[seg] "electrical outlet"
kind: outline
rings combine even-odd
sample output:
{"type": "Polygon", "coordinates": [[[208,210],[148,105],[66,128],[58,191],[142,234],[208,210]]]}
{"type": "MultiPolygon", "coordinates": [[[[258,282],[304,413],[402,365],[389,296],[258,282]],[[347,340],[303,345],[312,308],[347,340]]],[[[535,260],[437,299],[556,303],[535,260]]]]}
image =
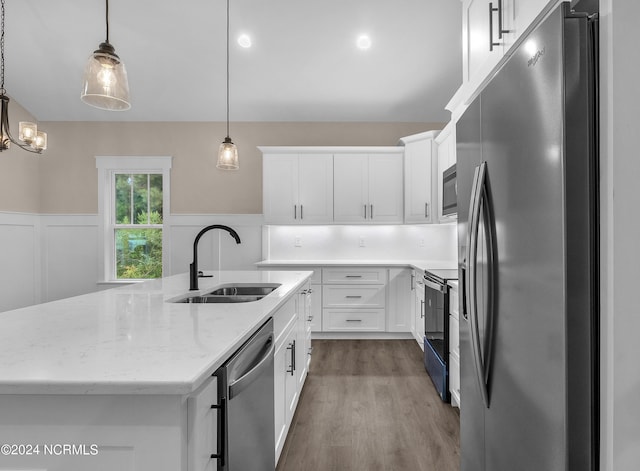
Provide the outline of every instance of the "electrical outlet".
{"type": "Polygon", "coordinates": [[[360,238],[359,236],[359,247],[364,247],[366,246],[365,242],[365,238],[361,236],[360,238]]]}
{"type": "Polygon", "coordinates": [[[297,247],[302,247],[302,240],[300,236],[296,236],[294,239],[294,246],[297,247]]]}

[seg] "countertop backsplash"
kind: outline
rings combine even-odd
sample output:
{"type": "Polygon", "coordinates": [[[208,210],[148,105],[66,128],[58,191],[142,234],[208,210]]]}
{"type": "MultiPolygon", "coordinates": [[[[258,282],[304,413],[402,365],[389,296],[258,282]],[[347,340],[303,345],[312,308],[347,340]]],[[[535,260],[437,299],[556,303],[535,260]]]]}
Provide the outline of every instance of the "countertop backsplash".
{"type": "Polygon", "coordinates": [[[262,251],[264,259],[279,260],[321,260],[325,259],[340,260],[398,260],[430,260],[455,264],[457,256],[457,226],[453,224],[435,225],[348,225],[314,226],[263,226],[263,246],[262,251]]]}

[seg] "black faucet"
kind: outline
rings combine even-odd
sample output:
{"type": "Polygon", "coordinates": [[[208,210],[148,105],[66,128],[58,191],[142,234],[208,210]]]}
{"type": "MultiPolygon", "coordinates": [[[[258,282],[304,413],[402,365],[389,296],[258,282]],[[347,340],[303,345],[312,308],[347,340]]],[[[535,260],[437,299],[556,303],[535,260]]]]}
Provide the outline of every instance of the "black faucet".
{"type": "Polygon", "coordinates": [[[195,238],[193,246],[193,261],[190,265],[190,290],[198,290],[198,273],[197,250],[199,240],[203,234],[213,229],[220,229],[229,232],[231,236],[235,239],[237,244],[242,243],[236,231],[229,227],[224,225],[211,225],[204,228],[199,232],[195,238]]]}

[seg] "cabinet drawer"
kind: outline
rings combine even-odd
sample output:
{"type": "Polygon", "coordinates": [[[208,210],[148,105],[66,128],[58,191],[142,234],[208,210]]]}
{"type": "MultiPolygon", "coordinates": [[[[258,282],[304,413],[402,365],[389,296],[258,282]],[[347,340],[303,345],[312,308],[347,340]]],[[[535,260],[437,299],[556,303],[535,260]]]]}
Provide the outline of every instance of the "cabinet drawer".
{"type": "Polygon", "coordinates": [[[365,286],[339,285],[325,285],[323,289],[323,308],[355,307],[370,308],[385,308],[385,287],[381,285],[365,286]]]}
{"type": "Polygon", "coordinates": [[[459,347],[459,321],[454,317],[449,315],[449,347],[450,355],[455,357],[459,360],[460,356],[459,347]]]}
{"type": "Polygon", "coordinates": [[[326,268],[322,270],[323,283],[328,284],[328,283],[353,284],[385,284],[387,280],[387,270],[383,268],[357,268],[353,269],[345,268],[326,268]]]}
{"type": "Polygon", "coordinates": [[[323,312],[323,325],[324,331],[385,331],[385,314],[384,309],[325,309],[323,312]]]}

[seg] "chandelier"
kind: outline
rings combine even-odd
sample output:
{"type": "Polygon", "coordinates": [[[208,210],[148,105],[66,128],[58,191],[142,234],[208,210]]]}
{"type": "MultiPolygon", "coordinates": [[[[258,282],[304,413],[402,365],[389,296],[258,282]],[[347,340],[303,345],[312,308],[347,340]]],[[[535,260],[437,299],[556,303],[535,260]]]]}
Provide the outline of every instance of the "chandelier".
{"type": "Polygon", "coordinates": [[[19,128],[18,141],[11,135],[8,116],[10,100],[6,93],[5,86],[5,59],[4,55],[5,35],[5,0],[1,0],[1,12],[0,25],[1,29],[0,38],[0,99],[1,103],[0,126],[0,152],[9,149],[12,142],[22,149],[31,152],[40,154],[47,146],[47,136],[45,132],[38,131],[36,123],[26,122],[19,122],[19,128]]]}

